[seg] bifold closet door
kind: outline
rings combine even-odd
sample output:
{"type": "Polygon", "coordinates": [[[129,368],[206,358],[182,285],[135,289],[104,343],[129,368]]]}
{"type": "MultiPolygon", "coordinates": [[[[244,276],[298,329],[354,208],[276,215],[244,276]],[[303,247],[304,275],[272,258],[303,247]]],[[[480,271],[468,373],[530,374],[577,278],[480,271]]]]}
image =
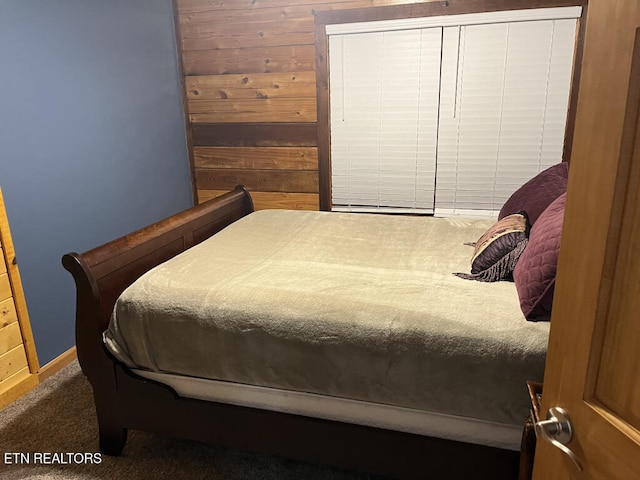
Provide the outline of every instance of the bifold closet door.
{"type": "Polygon", "coordinates": [[[442,82],[437,156],[436,213],[465,213],[472,210],[497,211],[517,188],[540,171],[562,160],[562,155],[573,65],[576,19],[560,19],[445,27],[443,34],[442,82]]]}
{"type": "Polygon", "coordinates": [[[581,7],[567,7],[445,16],[327,26],[329,38],[329,61],[332,209],[352,211],[392,211],[441,214],[494,215],[517,188],[540,171],[562,160],[575,48],[577,20],[581,14],[581,7]]]}
{"type": "Polygon", "coordinates": [[[395,31],[332,35],[329,40],[330,74],[330,110],[332,185],[332,198],[333,210],[354,211],[374,211],[433,212],[438,114],[442,28],[426,28],[395,31]]]}

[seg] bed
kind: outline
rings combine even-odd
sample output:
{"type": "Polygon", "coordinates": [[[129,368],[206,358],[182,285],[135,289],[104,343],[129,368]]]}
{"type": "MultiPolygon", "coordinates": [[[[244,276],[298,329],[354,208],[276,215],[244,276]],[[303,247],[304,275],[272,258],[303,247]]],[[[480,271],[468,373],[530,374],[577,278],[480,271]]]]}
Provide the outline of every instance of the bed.
{"type": "Polygon", "coordinates": [[[527,380],[542,380],[549,324],[526,321],[513,282],[481,283],[453,275],[468,267],[472,247],[466,244],[479,238],[493,222],[487,220],[320,212],[254,211],[250,195],[242,186],[227,194],[84,253],[65,254],[62,265],[73,275],[77,290],[76,342],[79,362],[93,389],[102,452],[118,456],[126,444],[127,429],[138,429],[406,478],[516,478],[520,437],[528,411],[527,380]]]}

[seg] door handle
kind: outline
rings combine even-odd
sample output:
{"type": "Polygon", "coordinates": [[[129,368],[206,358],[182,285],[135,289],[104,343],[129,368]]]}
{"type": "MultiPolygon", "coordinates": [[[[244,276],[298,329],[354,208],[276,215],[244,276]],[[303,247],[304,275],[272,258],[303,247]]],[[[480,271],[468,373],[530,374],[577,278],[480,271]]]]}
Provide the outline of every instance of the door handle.
{"type": "Polygon", "coordinates": [[[535,423],[535,432],[537,437],[545,440],[558,448],[568,456],[576,466],[580,472],[583,470],[581,463],[577,457],[567,445],[571,440],[573,436],[573,428],[569,417],[566,411],[559,407],[551,407],[547,413],[547,420],[540,421],[535,423]]]}

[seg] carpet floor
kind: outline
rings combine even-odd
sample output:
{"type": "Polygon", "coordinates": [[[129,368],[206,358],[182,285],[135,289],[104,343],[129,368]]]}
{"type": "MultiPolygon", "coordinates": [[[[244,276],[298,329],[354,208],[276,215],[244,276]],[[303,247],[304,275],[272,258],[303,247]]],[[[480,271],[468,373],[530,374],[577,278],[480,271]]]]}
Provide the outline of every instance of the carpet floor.
{"type": "Polygon", "coordinates": [[[97,452],[98,434],[90,385],[80,370],[77,362],[73,362],[13,404],[0,411],[0,480],[45,479],[80,479],[172,479],[269,480],[308,479],[337,480],[371,480],[378,478],[367,474],[289,460],[269,455],[249,452],[138,431],[130,431],[123,454],[119,457],[97,456],[100,463],[92,463],[96,456],[88,455],[89,462],[74,454],[93,454],[97,452]]]}

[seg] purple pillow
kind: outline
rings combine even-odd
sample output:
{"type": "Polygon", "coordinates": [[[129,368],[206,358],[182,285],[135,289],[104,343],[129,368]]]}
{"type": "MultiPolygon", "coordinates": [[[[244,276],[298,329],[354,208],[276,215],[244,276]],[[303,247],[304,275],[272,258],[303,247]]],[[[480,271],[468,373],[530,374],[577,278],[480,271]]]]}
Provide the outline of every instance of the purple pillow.
{"type": "Polygon", "coordinates": [[[566,192],[568,173],[568,163],[562,162],[546,169],[534,177],[513,193],[503,206],[498,217],[500,219],[523,210],[527,213],[530,224],[534,225],[537,220],[544,210],[556,199],[562,194],[566,192]]]}
{"type": "Polygon", "coordinates": [[[553,298],[558,255],[563,224],[566,192],[552,202],[539,217],[537,222],[531,229],[529,240],[514,270],[513,275],[519,298],[521,308],[527,320],[548,320],[550,317],[553,298]]]}

